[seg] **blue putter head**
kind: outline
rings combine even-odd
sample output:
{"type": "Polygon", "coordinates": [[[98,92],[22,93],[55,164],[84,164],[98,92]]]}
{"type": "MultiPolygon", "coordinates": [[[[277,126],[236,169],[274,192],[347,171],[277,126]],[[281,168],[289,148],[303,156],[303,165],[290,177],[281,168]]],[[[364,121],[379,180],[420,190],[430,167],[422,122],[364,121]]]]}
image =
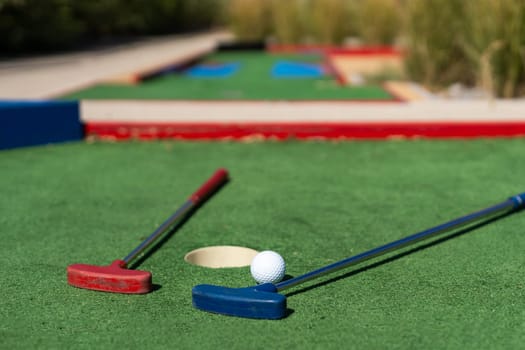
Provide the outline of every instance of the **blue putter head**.
{"type": "Polygon", "coordinates": [[[238,317],[264,319],[279,319],[285,317],[286,313],[286,296],[277,293],[278,291],[274,284],[270,283],[266,283],[257,286],[242,288],[232,288],[210,285],[197,285],[192,290],[192,298],[193,306],[201,310],[238,317]]]}

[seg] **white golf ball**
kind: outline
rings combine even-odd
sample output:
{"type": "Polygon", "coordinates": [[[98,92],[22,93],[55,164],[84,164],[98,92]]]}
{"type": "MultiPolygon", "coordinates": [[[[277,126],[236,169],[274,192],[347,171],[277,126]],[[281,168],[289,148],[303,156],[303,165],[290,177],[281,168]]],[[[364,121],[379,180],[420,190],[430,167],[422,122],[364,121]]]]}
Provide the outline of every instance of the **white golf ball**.
{"type": "Polygon", "coordinates": [[[255,280],[259,283],[276,283],[282,280],[285,274],[286,268],[284,259],[277,253],[273,251],[262,251],[256,255],[253,259],[251,263],[250,270],[251,274],[255,280]]]}

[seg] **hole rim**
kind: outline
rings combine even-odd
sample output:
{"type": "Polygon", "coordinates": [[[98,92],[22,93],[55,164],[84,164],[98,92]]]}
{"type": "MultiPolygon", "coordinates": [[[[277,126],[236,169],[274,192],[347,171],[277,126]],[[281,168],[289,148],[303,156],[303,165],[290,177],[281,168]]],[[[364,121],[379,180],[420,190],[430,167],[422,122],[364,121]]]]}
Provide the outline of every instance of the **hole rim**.
{"type": "Polygon", "coordinates": [[[188,252],[184,256],[184,261],[193,266],[215,269],[238,268],[249,267],[253,259],[259,252],[253,248],[235,245],[218,245],[214,246],[207,246],[194,249],[188,252]]]}

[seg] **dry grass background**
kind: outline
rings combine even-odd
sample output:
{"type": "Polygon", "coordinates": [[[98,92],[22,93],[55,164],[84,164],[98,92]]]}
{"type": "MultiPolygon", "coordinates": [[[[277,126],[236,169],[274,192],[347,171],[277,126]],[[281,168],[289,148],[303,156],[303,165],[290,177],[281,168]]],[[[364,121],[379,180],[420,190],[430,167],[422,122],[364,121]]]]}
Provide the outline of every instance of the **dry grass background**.
{"type": "Polygon", "coordinates": [[[406,71],[410,79],[421,82],[431,89],[440,89],[454,83],[480,87],[495,96],[508,98],[525,95],[525,0],[290,0],[286,1],[272,0],[230,0],[225,2],[225,22],[240,39],[268,39],[280,43],[312,43],[341,45],[350,41],[371,45],[398,45],[406,52],[406,71]]]}

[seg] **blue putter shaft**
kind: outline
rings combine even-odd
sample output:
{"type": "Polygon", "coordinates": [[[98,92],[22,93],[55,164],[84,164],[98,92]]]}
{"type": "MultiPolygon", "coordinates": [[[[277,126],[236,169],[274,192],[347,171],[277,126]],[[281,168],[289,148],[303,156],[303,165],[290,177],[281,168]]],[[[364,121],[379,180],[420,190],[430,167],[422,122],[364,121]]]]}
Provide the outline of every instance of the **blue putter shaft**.
{"type": "Polygon", "coordinates": [[[487,220],[491,218],[518,210],[524,206],[525,200],[525,193],[512,197],[505,201],[495,205],[464,216],[423,231],[392,242],[356,255],[339,261],[321,268],[282,282],[275,284],[277,291],[281,291],[307,281],[368,260],[432,237],[441,234],[460,228],[483,219],[487,220]]]}
{"type": "Polygon", "coordinates": [[[192,290],[192,303],[195,308],[210,312],[240,317],[260,319],[279,319],[287,316],[287,297],[277,292],[324,275],[410,245],[428,238],[463,227],[478,221],[493,219],[499,216],[520,210],[525,207],[525,192],[503,202],[437,226],[356,255],[288,280],[276,284],[268,283],[242,288],[233,288],[204,284],[195,286],[192,290]]]}

